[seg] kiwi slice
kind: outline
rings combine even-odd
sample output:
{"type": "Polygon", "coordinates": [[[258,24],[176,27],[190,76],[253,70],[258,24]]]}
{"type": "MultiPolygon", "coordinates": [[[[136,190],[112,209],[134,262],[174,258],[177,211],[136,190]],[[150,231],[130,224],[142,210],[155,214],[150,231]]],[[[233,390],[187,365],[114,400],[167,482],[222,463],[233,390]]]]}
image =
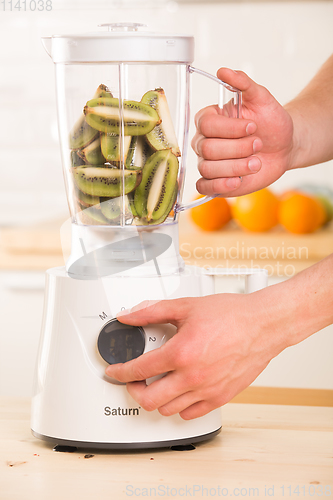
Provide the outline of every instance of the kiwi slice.
{"type": "Polygon", "coordinates": [[[169,215],[174,206],[174,205],[176,201],[177,195],[178,190],[176,185],[173,195],[170,199],[170,202],[165,212],[165,214],[158,219],[147,221],[148,220],[144,218],[142,219],[135,219],[135,225],[155,225],[162,224],[166,219],[169,215]]]}
{"type": "Polygon", "coordinates": [[[95,166],[93,167],[90,166],[86,167],[77,167],[73,168],[74,181],[79,189],[82,192],[92,196],[97,196],[105,198],[114,198],[128,193],[134,190],[139,184],[141,180],[141,171],[133,170],[125,170],[114,168],[106,168],[102,166],[95,166]]]}
{"type": "Polygon", "coordinates": [[[133,217],[138,217],[138,214],[135,207],[134,200],[134,193],[136,192],[132,192],[127,195],[128,205],[128,213],[133,217]]]}
{"type": "Polygon", "coordinates": [[[72,150],[76,150],[81,148],[85,146],[95,139],[98,135],[98,131],[90,126],[86,121],[83,114],[78,120],[71,131],[69,135],[69,145],[72,150]]]}
{"type": "Polygon", "coordinates": [[[85,164],[84,160],[78,155],[77,151],[71,151],[70,156],[71,154],[70,158],[71,166],[73,167],[80,166],[85,164]]]}
{"type": "MultiPolygon", "coordinates": [[[[105,134],[101,133],[101,150],[104,157],[107,161],[112,162],[120,162],[121,158],[121,149],[120,136],[111,134],[105,134]]],[[[124,143],[123,147],[124,159],[126,159],[130,147],[131,141],[131,136],[124,136],[124,143]]]]}
{"type": "Polygon", "coordinates": [[[100,205],[102,214],[109,220],[113,220],[119,217],[121,212],[121,199],[120,197],[118,198],[101,198],[100,201],[100,205]]]}
{"type": "Polygon", "coordinates": [[[178,158],[169,150],[156,151],[157,152],[150,156],[145,165],[142,172],[142,180],[134,195],[134,204],[139,217],[144,218],[148,221],[152,221],[167,217],[171,198],[173,198],[175,189],[177,185],[178,166],[178,158]]]}
{"type": "Polygon", "coordinates": [[[89,225],[105,225],[109,224],[109,223],[108,219],[106,219],[100,210],[95,207],[91,207],[87,208],[78,203],[77,217],[78,217],[81,222],[81,223],[89,225]]]}
{"type": "Polygon", "coordinates": [[[181,156],[176,135],[174,129],[171,117],[167,100],[163,88],[158,88],[152,91],[148,91],[142,98],[141,102],[154,108],[157,112],[161,120],[161,123],[156,125],[152,131],[148,132],[146,136],[149,143],[155,150],[171,149],[172,153],[177,157],[181,156]]]}
{"type": "Polygon", "coordinates": [[[146,104],[134,101],[122,101],[122,111],[120,107],[119,99],[115,98],[99,98],[88,101],[84,109],[84,113],[88,124],[95,129],[105,133],[120,135],[121,126],[123,121],[124,128],[123,133],[128,136],[139,135],[144,135],[149,132],[161,121],[156,110],[146,104]]]}
{"type": "MultiPolygon", "coordinates": [[[[70,149],[75,150],[79,149],[84,147],[94,140],[98,135],[97,131],[93,128],[86,122],[84,114],[82,114],[75,124],[71,131],[69,135],[69,143],[70,149]]],[[[97,89],[94,95],[94,99],[103,98],[113,98],[112,94],[107,87],[102,83],[97,89]]]]}
{"type": "Polygon", "coordinates": [[[150,156],[155,152],[149,145],[145,139],[145,136],[133,136],[131,142],[125,164],[127,169],[142,169],[146,162],[149,156],[150,156]]]}
{"type": "Polygon", "coordinates": [[[99,208],[100,198],[97,196],[92,196],[85,193],[84,193],[77,188],[77,186],[74,186],[75,194],[79,204],[85,208],[88,208],[92,206],[96,206],[96,208],[99,208]]]}
{"type": "Polygon", "coordinates": [[[100,84],[96,91],[94,95],[94,99],[96,98],[100,98],[107,97],[112,98],[113,96],[111,92],[107,86],[103,84],[100,84]]]}
{"type": "Polygon", "coordinates": [[[101,143],[99,136],[89,144],[83,148],[77,151],[78,156],[86,163],[92,165],[98,165],[103,164],[105,160],[102,154],[101,149],[101,143]]]}

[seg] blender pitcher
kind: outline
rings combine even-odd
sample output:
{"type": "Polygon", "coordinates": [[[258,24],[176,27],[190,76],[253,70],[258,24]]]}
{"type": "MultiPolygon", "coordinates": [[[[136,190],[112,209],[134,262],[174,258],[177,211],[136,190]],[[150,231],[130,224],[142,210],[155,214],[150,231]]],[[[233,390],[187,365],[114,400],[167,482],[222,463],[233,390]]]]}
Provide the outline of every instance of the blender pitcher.
{"type": "MultiPolygon", "coordinates": [[[[127,262],[145,263],[141,248],[159,247],[160,272],[168,274],[183,270],[184,265],[178,251],[178,212],[210,200],[208,196],[187,205],[182,204],[182,195],[184,186],[190,112],[190,73],[198,73],[216,81],[218,104],[222,113],[239,118],[241,111],[241,93],[213,76],[190,66],[194,56],[194,40],[192,36],[164,35],[139,30],[141,24],[104,24],[108,30],[84,35],[58,36],[43,39],[46,48],[56,65],[56,82],[60,140],[66,189],[72,222],[72,252],[67,264],[67,270],[72,277],[80,278],[124,272],[127,262]],[[111,243],[116,246],[106,248],[111,243]],[[92,259],[96,266],[91,266],[92,259]]],[[[147,265],[143,272],[150,272],[147,265]]]]}

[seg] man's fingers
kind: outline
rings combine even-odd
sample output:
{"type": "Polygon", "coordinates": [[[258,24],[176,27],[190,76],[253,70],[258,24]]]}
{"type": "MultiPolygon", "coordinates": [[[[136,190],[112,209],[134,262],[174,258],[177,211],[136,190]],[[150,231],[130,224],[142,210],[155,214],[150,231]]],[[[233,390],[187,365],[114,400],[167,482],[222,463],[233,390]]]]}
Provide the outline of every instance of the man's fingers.
{"type": "Polygon", "coordinates": [[[205,137],[233,139],[238,138],[245,137],[252,134],[256,131],[257,127],[254,121],[229,117],[223,115],[208,113],[203,113],[196,122],[198,132],[205,136],[205,137]]]}
{"type": "Polygon", "coordinates": [[[137,305],[130,310],[120,311],[117,315],[117,319],[121,322],[130,325],[139,325],[144,326],[150,324],[170,323],[176,325],[186,316],[189,306],[188,299],[176,299],[172,300],[150,301],[145,301],[137,305]]]}
{"type": "Polygon", "coordinates": [[[191,420],[205,415],[217,407],[213,405],[208,401],[199,401],[197,402],[196,402],[179,413],[182,419],[187,420],[191,420]]]}
{"type": "Polygon", "coordinates": [[[242,91],[243,95],[243,101],[247,103],[254,102],[258,103],[263,99],[270,94],[266,89],[252,80],[247,74],[242,71],[235,71],[231,69],[227,68],[220,68],[217,72],[218,78],[232,86],[242,91]]]}
{"type": "Polygon", "coordinates": [[[205,160],[202,158],[200,158],[198,164],[198,168],[200,175],[204,178],[209,180],[217,178],[223,178],[244,176],[249,175],[255,173],[259,171],[261,167],[261,162],[259,158],[255,156],[248,158],[233,160],[211,161],[205,160]]]}
{"type": "Polygon", "coordinates": [[[242,158],[246,158],[260,151],[263,145],[261,140],[254,136],[246,138],[234,139],[227,139],[207,138],[198,134],[192,143],[192,147],[199,157],[209,160],[217,161],[218,160],[242,158]]]}
{"type": "MultiPolygon", "coordinates": [[[[148,385],[144,382],[133,382],[127,384],[127,389],[130,395],[147,411],[152,411],[168,404],[182,395],[187,389],[181,377],[173,371],[164,377],[148,385]]],[[[191,405],[195,400],[191,399],[191,405]]]]}
{"type": "Polygon", "coordinates": [[[218,194],[224,195],[228,195],[233,196],[233,194],[229,194],[237,190],[242,184],[242,178],[238,177],[232,177],[228,178],[220,178],[209,180],[202,178],[198,180],[196,184],[196,188],[199,193],[204,194],[210,196],[218,194]]]}
{"type": "Polygon", "coordinates": [[[194,121],[197,128],[200,120],[202,116],[213,116],[218,114],[219,113],[219,109],[217,105],[212,105],[208,106],[199,110],[196,114],[194,118],[194,121]]]}
{"type": "Polygon", "coordinates": [[[166,344],[158,349],[153,350],[125,363],[121,363],[108,366],[105,372],[107,375],[121,382],[125,382],[142,381],[173,369],[172,358],[165,353],[164,352],[166,344]]]}

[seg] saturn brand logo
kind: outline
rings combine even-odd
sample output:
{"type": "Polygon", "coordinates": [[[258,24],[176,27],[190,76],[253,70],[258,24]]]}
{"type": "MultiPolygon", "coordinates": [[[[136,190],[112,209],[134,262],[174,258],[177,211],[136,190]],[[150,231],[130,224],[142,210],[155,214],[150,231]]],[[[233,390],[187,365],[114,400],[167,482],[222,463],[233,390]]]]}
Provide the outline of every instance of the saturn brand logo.
{"type": "Polygon", "coordinates": [[[108,406],[104,407],[104,415],[107,416],[127,416],[134,415],[138,416],[139,415],[139,411],[141,407],[137,408],[119,408],[121,407],[116,408],[112,408],[108,406]]]}

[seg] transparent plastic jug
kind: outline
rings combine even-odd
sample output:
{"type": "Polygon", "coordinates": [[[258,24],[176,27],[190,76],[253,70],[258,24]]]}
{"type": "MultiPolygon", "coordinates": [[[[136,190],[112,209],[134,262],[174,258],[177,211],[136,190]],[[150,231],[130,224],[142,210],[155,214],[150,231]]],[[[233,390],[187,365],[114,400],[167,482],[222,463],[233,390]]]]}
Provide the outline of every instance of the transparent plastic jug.
{"type": "Polygon", "coordinates": [[[142,24],[112,24],[103,26],[103,31],[81,35],[56,35],[43,39],[44,45],[56,65],[56,86],[60,140],[65,182],[72,222],[77,225],[115,227],[144,226],[149,227],[174,224],[180,211],[211,199],[207,197],[187,205],[182,205],[182,194],[184,185],[190,113],[190,74],[195,72],[216,80],[218,101],[222,112],[236,117],[240,115],[241,93],[214,77],[192,67],[194,56],[194,40],[191,36],[155,34],[141,30],[142,24]]]}

